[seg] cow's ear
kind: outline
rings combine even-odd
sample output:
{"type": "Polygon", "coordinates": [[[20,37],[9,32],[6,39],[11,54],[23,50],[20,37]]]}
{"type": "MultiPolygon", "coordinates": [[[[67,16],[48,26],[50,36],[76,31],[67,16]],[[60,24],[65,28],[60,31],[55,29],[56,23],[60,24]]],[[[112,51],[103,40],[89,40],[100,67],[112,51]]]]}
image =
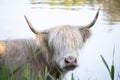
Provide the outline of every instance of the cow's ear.
{"type": "Polygon", "coordinates": [[[82,37],[84,42],[90,37],[91,33],[90,29],[85,27],[86,28],[81,28],[80,31],[82,37]]]}
{"type": "Polygon", "coordinates": [[[48,37],[48,34],[44,32],[42,32],[36,35],[37,44],[38,43],[39,45],[43,44],[41,45],[47,46],[48,39],[47,41],[48,37]]]}

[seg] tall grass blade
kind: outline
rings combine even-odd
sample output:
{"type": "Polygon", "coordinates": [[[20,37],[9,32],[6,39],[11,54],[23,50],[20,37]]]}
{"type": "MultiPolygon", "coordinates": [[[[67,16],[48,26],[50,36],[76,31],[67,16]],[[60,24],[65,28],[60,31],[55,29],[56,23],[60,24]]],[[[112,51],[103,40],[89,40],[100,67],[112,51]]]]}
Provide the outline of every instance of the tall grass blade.
{"type": "Polygon", "coordinates": [[[22,68],[23,65],[21,65],[19,66],[13,70],[13,71],[9,73],[9,77],[11,77],[22,68]]]}
{"type": "Polygon", "coordinates": [[[88,76],[88,80],[91,80],[93,76],[92,74],[89,78],[88,76]]]}
{"type": "Polygon", "coordinates": [[[115,46],[114,44],[113,53],[113,57],[111,69],[111,79],[114,80],[115,69],[114,66],[114,58],[115,50],[115,46]]]}
{"type": "Polygon", "coordinates": [[[5,63],[5,59],[2,63],[0,73],[0,80],[9,80],[9,76],[6,64],[5,63]]]}
{"type": "Polygon", "coordinates": [[[114,80],[114,70],[115,72],[114,68],[115,69],[113,64],[111,67],[111,79],[114,80]]]}
{"type": "Polygon", "coordinates": [[[110,75],[110,70],[107,63],[102,55],[100,55],[102,60],[106,67],[110,75]]]}
{"type": "Polygon", "coordinates": [[[27,64],[27,67],[24,72],[24,80],[32,80],[31,72],[31,68],[30,64],[27,64]]]}
{"type": "Polygon", "coordinates": [[[48,69],[46,65],[45,70],[45,79],[43,80],[47,80],[48,73],[48,69]]]}
{"type": "Polygon", "coordinates": [[[61,75],[62,73],[62,72],[58,67],[58,66],[53,63],[52,63],[57,70],[58,70],[61,75]]]}
{"type": "Polygon", "coordinates": [[[42,75],[39,73],[38,78],[38,80],[44,80],[42,75]]]}
{"type": "Polygon", "coordinates": [[[113,56],[114,58],[115,50],[115,46],[114,44],[113,52],[113,56]]]}
{"type": "Polygon", "coordinates": [[[71,79],[74,80],[74,74],[72,72],[71,79]]]}
{"type": "Polygon", "coordinates": [[[52,75],[48,73],[48,75],[51,79],[49,80],[56,80],[52,75]]]}
{"type": "Polygon", "coordinates": [[[41,53],[42,52],[38,51],[30,57],[24,64],[25,64],[33,59],[41,53]]]}
{"type": "Polygon", "coordinates": [[[118,72],[118,76],[120,80],[120,74],[118,72]]]}
{"type": "Polygon", "coordinates": [[[114,65],[114,58],[115,50],[115,46],[114,44],[113,53],[112,65],[114,65]]]}

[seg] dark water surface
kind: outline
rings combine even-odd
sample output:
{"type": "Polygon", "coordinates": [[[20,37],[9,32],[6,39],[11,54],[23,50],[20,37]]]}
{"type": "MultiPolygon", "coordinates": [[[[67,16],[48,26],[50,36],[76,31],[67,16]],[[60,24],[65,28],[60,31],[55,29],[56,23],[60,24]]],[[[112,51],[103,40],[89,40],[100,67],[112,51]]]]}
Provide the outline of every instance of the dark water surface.
{"type": "MultiPolygon", "coordinates": [[[[83,50],[81,56],[83,57],[80,57],[81,59],[80,67],[74,71],[75,77],[76,75],[76,80],[79,78],[81,80],[92,80],[110,80],[109,74],[102,61],[100,57],[101,53],[102,54],[108,63],[110,68],[112,63],[112,59],[114,44],[115,46],[115,53],[114,57],[115,71],[116,71],[115,76],[115,80],[119,80],[120,78],[118,78],[118,74],[120,74],[120,0],[1,0],[0,3],[0,39],[8,39],[29,38],[35,38],[35,36],[30,30],[24,18],[24,14],[28,17],[35,28],[40,30],[47,29],[54,26],[59,25],[65,24],[78,25],[84,25],[90,23],[94,17],[98,8],[101,6],[101,10],[100,15],[96,23],[92,29],[91,29],[93,33],[91,37],[86,44],[83,50]]],[[[67,78],[70,78],[70,74],[67,74],[67,78]]]]}

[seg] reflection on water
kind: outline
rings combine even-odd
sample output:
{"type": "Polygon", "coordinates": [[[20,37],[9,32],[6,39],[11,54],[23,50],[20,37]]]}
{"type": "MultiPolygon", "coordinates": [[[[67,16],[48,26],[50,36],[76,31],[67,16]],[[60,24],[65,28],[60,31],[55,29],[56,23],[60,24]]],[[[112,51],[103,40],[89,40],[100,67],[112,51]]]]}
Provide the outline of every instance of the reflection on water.
{"type": "Polygon", "coordinates": [[[63,6],[74,6],[86,3],[86,0],[49,0],[45,1],[37,0],[31,0],[31,3],[34,4],[49,4],[50,6],[54,6],[58,5],[63,6]]]}
{"type": "Polygon", "coordinates": [[[102,3],[104,10],[106,14],[105,15],[105,19],[111,23],[115,22],[119,22],[120,20],[120,0],[107,0],[109,1],[105,1],[105,3],[102,3]]]}
{"type": "Polygon", "coordinates": [[[31,0],[32,8],[44,8],[59,9],[74,10],[78,10],[82,7],[80,6],[84,6],[88,5],[90,7],[96,7],[94,6],[99,5],[101,6],[102,4],[102,8],[105,14],[103,15],[105,16],[104,19],[105,20],[109,22],[111,24],[113,24],[115,22],[119,22],[120,20],[120,0],[45,0],[47,1],[41,0],[31,0]],[[41,5],[46,5],[48,6],[49,4],[49,7],[43,6],[41,5]]]}
{"type": "MultiPolygon", "coordinates": [[[[48,28],[60,24],[60,25],[65,24],[69,24],[80,25],[89,23],[93,18],[99,6],[103,7],[102,8],[100,15],[97,21],[97,22],[92,29],[93,34],[86,44],[85,49],[86,50],[83,50],[82,59],[79,60],[83,60],[80,67],[74,72],[77,76],[75,80],[78,80],[78,78],[81,80],[92,80],[110,80],[109,75],[100,57],[101,53],[105,58],[109,65],[110,67],[112,60],[112,55],[114,44],[115,46],[115,54],[114,58],[115,64],[115,69],[116,73],[115,76],[115,80],[119,80],[117,76],[119,72],[120,75],[120,36],[119,38],[120,30],[120,0],[27,0],[2,0],[0,3],[0,40],[2,39],[6,39],[27,38],[35,38],[34,34],[31,32],[27,25],[23,16],[26,15],[30,20],[30,21],[36,29],[40,29],[40,30],[48,28]]],[[[70,75],[69,73],[68,76],[70,75]]]]}
{"type": "Polygon", "coordinates": [[[31,0],[32,8],[45,8],[56,9],[60,9],[73,10],[77,10],[81,7],[78,5],[84,5],[86,2],[86,0],[49,0],[45,1],[37,0],[31,0]],[[42,5],[42,6],[41,7],[41,5],[42,5]],[[45,7],[45,5],[46,5],[46,6],[45,7]],[[48,6],[49,6],[49,7],[48,8],[48,6]]]}

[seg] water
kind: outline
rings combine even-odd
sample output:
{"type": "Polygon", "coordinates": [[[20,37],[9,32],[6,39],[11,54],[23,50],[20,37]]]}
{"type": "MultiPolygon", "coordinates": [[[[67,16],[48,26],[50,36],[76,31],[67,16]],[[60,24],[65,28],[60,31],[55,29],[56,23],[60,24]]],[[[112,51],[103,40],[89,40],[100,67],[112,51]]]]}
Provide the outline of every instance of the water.
{"type": "MultiPolygon", "coordinates": [[[[87,41],[86,45],[85,45],[81,55],[81,61],[79,69],[78,67],[74,72],[75,77],[76,75],[76,80],[77,80],[78,77],[80,80],[89,80],[87,79],[94,80],[110,80],[110,78],[108,72],[103,63],[99,55],[103,55],[110,67],[112,63],[113,49],[115,45],[115,53],[114,57],[115,69],[116,73],[115,74],[115,80],[119,80],[117,75],[120,74],[120,4],[120,0],[92,0],[73,0],[75,1],[69,0],[18,0],[1,0],[0,3],[0,38],[1,40],[8,39],[31,38],[35,38],[35,36],[31,31],[25,21],[24,16],[25,15],[28,17],[35,28],[40,30],[47,29],[54,26],[63,24],[84,25],[90,23],[94,17],[96,12],[100,5],[102,7],[99,18],[98,19],[95,25],[91,28],[92,32],[92,34],[91,38],[87,41]]],[[[67,78],[69,78],[70,74],[66,74],[67,78]]]]}

